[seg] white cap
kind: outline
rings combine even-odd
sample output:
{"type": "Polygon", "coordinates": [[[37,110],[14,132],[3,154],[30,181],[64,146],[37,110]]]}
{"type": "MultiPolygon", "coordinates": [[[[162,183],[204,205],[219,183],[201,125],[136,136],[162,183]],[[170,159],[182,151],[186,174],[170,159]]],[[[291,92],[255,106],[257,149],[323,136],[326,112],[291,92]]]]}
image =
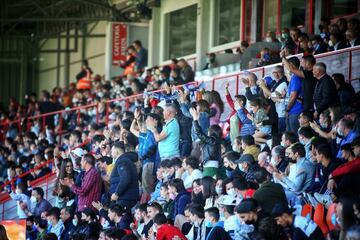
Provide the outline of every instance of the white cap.
{"type": "Polygon", "coordinates": [[[84,150],[81,148],[77,148],[73,150],[72,149],[71,153],[79,157],[82,157],[84,154],[84,150]]]}
{"type": "Polygon", "coordinates": [[[218,202],[219,205],[234,206],[236,206],[236,200],[235,196],[228,195],[225,195],[221,196],[221,197],[218,202]]]}

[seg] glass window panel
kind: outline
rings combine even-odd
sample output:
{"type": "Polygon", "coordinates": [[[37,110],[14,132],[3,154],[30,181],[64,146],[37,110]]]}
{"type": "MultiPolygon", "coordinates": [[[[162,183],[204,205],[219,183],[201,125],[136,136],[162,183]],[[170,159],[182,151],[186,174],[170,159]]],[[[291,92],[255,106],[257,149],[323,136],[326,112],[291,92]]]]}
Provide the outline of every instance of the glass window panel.
{"type": "Polygon", "coordinates": [[[358,0],[332,0],[331,9],[333,18],[334,17],[348,15],[352,14],[357,12],[358,7],[358,0]]]}
{"type": "Polygon", "coordinates": [[[263,32],[272,31],[276,32],[277,25],[278,5],[278,0],[264,0],[264,5],[263,24],[263,32]]]}
{"type": "Polygon", "coordinates": [[[288,28],[302,25],[303,26],[305,25],[306,7],[304,0],[282,0],[281,3],[281,28],[288,27],[288,28]]]}
{"type": "Polygon", "coordinates": [[[215,23],[215,37],[214,46],[216,46],[240,40],[240,11],[241,0],[215,0],[215,14],[216,18],[215,23]]]}
{"type": "Polygon", "coordinates": [[[168,13],[169,22],[168,27],[168,31],[169,35],[168,40],[168,59],[176,58],[196,53],[196,34],[197,12],[197,4],[185,8],[168,13]]]}

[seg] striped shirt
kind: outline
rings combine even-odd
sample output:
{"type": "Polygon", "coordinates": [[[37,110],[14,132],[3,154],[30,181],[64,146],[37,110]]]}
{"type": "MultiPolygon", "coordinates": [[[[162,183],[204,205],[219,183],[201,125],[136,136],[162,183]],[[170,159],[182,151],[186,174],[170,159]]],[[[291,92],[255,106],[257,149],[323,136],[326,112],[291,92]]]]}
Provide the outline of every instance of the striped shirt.
{"type": "Polygon", "coordinates": [[[59,221],[55,226],[49,225],[48,229],[48,233],[53,233],[57,236],[58,240],[61,240],[61,235],[65,229],[65,228],[62,221],[60,219],[59,221]]]}
{"type": "Polygon", "coordinates": [[[79,187],[75,185],[72,186],[72,190],[78,197],[78,203],[77,210],[80,211],[88,207],[92,207],[92,202],[94,201],[98,201],[100,200],[101,188],[101,180],[100,175],[95,168],[96,167],[93,167],[86,172],[85,171],[81,184],[81,186],[79,187]]]}

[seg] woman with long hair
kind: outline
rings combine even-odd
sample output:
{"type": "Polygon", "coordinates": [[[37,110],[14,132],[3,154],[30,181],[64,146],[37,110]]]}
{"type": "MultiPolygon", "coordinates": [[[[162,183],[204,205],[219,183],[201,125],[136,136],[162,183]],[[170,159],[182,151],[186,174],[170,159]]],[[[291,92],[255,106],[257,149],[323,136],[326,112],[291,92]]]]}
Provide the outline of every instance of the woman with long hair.
{"type": "Polygon", "coordinates": [[[204,93],[203,98],[205,100],[210,104],[210,125],[217,125],[220,123],[221,115],[224,111],[224,104],[219,93],[217,91],[211,90],[213,91],[208,91],[204,93]]]}
{"type": "Polygon", "coordinates": [[[0,239],[3,240],[9,240],[9,238],[7,236],[6,230],[4,226],[0,224],[0,239]]]}

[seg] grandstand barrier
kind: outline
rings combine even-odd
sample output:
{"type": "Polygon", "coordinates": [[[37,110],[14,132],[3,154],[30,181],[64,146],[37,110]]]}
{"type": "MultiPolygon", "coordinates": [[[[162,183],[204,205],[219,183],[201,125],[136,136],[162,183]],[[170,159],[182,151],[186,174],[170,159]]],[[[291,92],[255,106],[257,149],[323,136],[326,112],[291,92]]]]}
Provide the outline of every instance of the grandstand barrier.
{"type": "MultiPolygon", "coordinates": [[[[315,55],[315,58],[319,61],[324,62],[327,66],[327,73],[331,75],[334,73],[342,73],[349,82],[360,79],[360,46],[348,48],[331,52],[315,55]]],[[[230,74],[221,74],[221,75],[197,78],[196,81],[204,81],[206,90],[218,90],[226,103],[224,87],[226,82],[229,82],[230,87],[229,87],[231,94],[243,94],[245,90],[245,85],[241,82],[241,78],[246,75],[247,72],[252,72],[260,79],[271,74],[274,67],[282,64],[280,63],[251,69],[230,74]]],[[[96,122],[100,123],[99,103],[90,104],[49,113],[33,116],[23,119],[19,119],[2,124],[2,129],[7,129],[11,124],[17,124],[20,134],[25,124],[26,127],[26,132],[29,132],[34,121],[42,120],[42,126],[41,130],[45,132],[46,117],[55,117],[58,115],[57,129],[56,134],[61,135],[67,131],[63,127],[64,116],[76,112],[77,116],[77,122],[80,123],[82,111],[87,111],[91,108],[95,108],[95,114],[96,122]]],[[[130,102],[137,98],[141,98],[144,94],[138,94],[127,97],[107,100],[105,103],[106,105],[105,123],[108,124],[109,120],[110,103],[114,103],[121,104],[125,109],[129,109],[130,102]]],[[[360,84],[356,83],[354,87],[356,91],[360,90],[360,84]]],[[[303,54],[293,55],[301,59],[302,55],[303,54]]],[[[191,65],[195,64],[195,59],[192,63],[191,65]]],[[[224,113],[223,116],[228,114],[224,113]]],[[[153,92],[159,92],[159,90],[153,92]]]]}
{"type": "MultiPolygon", "coordinates": [[[[61,134],[65,133],[67,129],[63,129],[63,116],[67,114],[76,112],[77,116],[77,123],[81,123],[81,112],[94,108],[96,122],[104,121],[107,126],[109,124],[110,106],[111,103],[117,103],[124,107],[124,109],[128,110],[131,102],[143,97],[143,94],[138,94],[127,97],[107,100],[106,102],[104,119],[100,119],[99,107],[99,103],[95,103],[72,108],[30,117],[26,119],[18,119],[7,123],[6,122],[7,127],[13,124],[18,124],[19,132],[21,133],[25,123],[26,128],[26,132],[30,132],[32,122],[42,119],[42,131],[45,131],[45,119],[48,117],[54,117],[58,114],[58,128],[56,132],[60,137],[61,142],[61,134]]],[[[357,47],[349,48],[317,55],[314,57],[319,61],[324,62],[327,66],[327,74],[342,73],[346,77],[349,82],[353,83],[353,80],[360,80],[360,46],[357,47]]],[[[217,90],[225,103],[225,84],[229,82],[229,90],[232,95],[239,94],[244,94],[245,90],[245,86],[241,80],[248,72],[252,72],[260,79],[271,74],[274,67],[282,64],[281,62],[276,64],[255,68],[240,72],[209,77],[208,78],[196,79],[198,83],[203,80],[206,90],[217,90]]],[[[231,111],[227,106],[221,120],[227,119],[231,111]]],[[[0,203],[10,200],[8,198],[0,196],[0,203]]],[[[2,209],[2,217],[4,217],[6,212],[5,203],[2,209]]],[[[22,177],[34,171],[36,169],[32,169],[20,176],[22,177]]],[[[359,91],[359,85],[353,85],[356,91],[359,91]]],[[[293,55],[301,59],[302,55],[303,54],[293,55]]],[[[0,189],[5,185],[9,184],[7,181],[0,189]]],[[[162,90],[157,90],[153,92],[159,92],[162,90]]],[[[49,164],[50,160],[46,163],[49,164]]],[[[1,126],[5,128],[6,126],[1,126]]],[[[45,176],[49,178],[50,176],[45,176]]]]}
{"type": "MultiPolygon", "coordinates": [[[[33,180],[30,184],[31,188],[37,187],[41,187],[44,191],[45,196],[43,197],[46,199],[53,205],[55,204],[55,197],[52,193],[55,188],[55,180],[57,179],[56,175],[53,171],[48,174],[40,178],[33,180]]],[[[0,203],[1,205],[0,210],[1,220],[9,220],[17,218],[17,202],[12,200],[10,196],[7,191],[0,192],[0,203]]],[[[13,186],[15,181],[19,178],[25,177],[41,167],[46,166],[53,164],[54,160],[55,159],[51,159],[46,162],[28,171],[17,177],[5,182],[4,184],[0,186],[0,190],[3,190],[7,185],[11,185],[13,190],[14,190],[13,186]]],[[[86,146],[91,141],[86,141],[75,147],[72,150],[76,148],[86,146]]]]}

